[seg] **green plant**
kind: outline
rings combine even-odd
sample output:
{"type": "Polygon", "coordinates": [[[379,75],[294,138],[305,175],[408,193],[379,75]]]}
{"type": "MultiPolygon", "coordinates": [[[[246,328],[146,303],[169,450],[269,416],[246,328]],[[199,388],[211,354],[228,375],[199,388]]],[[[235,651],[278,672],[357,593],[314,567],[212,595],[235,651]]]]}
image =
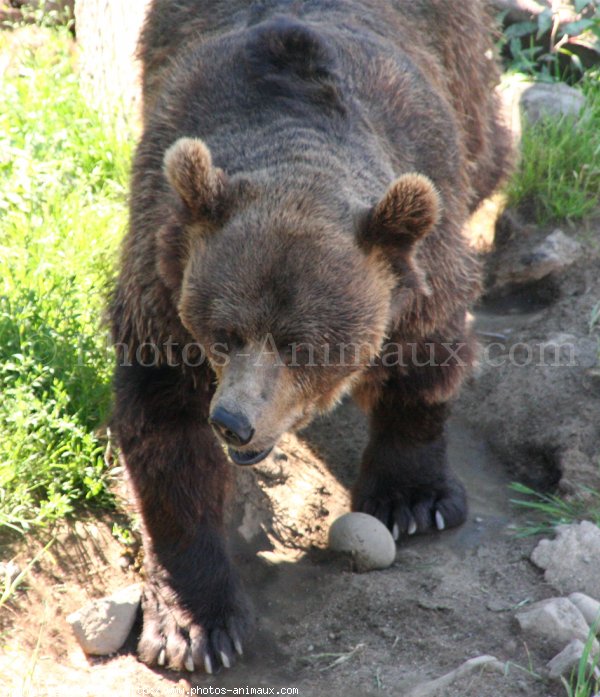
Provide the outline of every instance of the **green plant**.
{"type": "Polygon", "coordinates": [[[132,528],[133,522],[126,525],[122,525],[116,522],[114,522],[112,526],[112,536],[124,547],[134,547],[137,543],[136,534],[132,528]]]}
{"type": "Polygon", "coordinates": [[[596,654],[594,654],[593,647],[599,626],[599,619],[591,628],[581,657],[577,666],[570,677],[569,682],[565,678],[561,678],[566,690],[567,697],[597,697],[600,692],[600,657],[596,654]]]}
{"type": "Polygon", "coordinates": [[[66,515],[82,502],[105,506],[112,504],[102,452],[104,447],[99,431],[109,410],[111,355],[100,323],[118,239],[125,225],[125,199],[130,151],[127,135],[115,132],[88,106],[72,64],[72,38],[66,29],[37,29],[32,41],[26,29],[16,51],[19,32],[0,34],[0,51],[12,57],[0,84],[0,238],[0,406],[0,524],[19,531],[66,515]]]}
{"type": "Polygon", "coordinates": [[[509,488],[516,493],[527,498],[511,499],[511,503],[515,506],[535,514],[535,519],[519,527],[518,533],[520,537],[544,533],[547,534],[552,532],[557,525],[570,523],[581,520],[590,520],[600,527],[600,493],[590,488],[582,488],[577,496],[573,497],[569,500],[565,500],[556,495],[540,493],[522,483],[512,483],[509,488]]]}
{"type": "Polygon", "coordinates": [[[577,220],[592,212],[597,206],[600,199],[600,73],[590,72],[582,82],[581,87],[586,97],[586,105],[580,117],[547,118],[533,124],[524,124],[521,143],[521,156],[518,168],[507,187],[509,206],[529,206],[536,220],[541,223],[562,219],[577,220]]]}
{"type": "Polygon", "coordinates": [[[552,81],[565,78],[568,71],[562,65],[565,59],[571,72],[577,78],[584,74],[585,69],[576,49],[579,45],[600,56],[600,3],[596,0],[575,0],[574,9],[577,15],[572,21],[563,22],[562,7],[558,3],[538,14],[533,20],[517,22],[506,27],[499,45],[509,56],[508,70],[525,73],[534,76],[540,80],[552,81]]]}

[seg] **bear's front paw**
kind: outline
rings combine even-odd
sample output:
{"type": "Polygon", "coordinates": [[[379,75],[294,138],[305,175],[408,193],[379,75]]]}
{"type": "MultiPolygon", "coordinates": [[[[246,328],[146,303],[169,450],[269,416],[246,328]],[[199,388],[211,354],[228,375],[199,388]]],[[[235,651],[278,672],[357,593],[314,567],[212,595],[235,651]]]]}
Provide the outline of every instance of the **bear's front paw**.
{"type": "Polygon", "coordinates": [[[398,488],[393,485],[385,485],[379,481],[369,481],[362,478],[354,488],[352,498],[352,510],[367,513],[377,518],[389,528],[395,540],[404,534],[412,535],[416,533],[455,527],[465,522],[467,512],[466,492],[462,484],[456,478],[449,478],[438,486],[427,488],[398,488]]]}
{"type": "Polygon", "coordinates": [[[139,658],[148,665],[192,672],[196,670],[204,670],[208,673],[213,673],[219,670],[221,666],[228,668],[234,664],[236,655],[243,655],[243,642],[249,630],[250,625],[248,613],[245,609],[239,609],[215,620],[199,621],[193,617],[173,600],[168,589],[146,585],[142,602],[143,616],[143,629],[138,645],[139,658]]]}

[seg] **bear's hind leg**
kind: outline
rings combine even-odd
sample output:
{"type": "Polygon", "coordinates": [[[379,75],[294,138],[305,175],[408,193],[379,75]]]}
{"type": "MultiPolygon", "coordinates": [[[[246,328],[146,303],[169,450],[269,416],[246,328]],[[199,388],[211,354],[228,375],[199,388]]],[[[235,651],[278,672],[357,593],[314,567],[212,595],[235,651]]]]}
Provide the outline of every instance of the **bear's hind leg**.
{"type": "Polygon", "coordinates": [[[208,672],[232,665],[249,627],[248,613],[238,579],[227,554],[222,529],[222,517],[228,468],[224,456],[207,422],[211,380],[209,374],[192,377],[175,368],[128,365],[118,367],[115,380],[116,398],[113,426],[142,517],[146,580],[142,604],[143,628],[138,647],[140,658],[148,664],[190,670],[204,669],[208,672]]]}

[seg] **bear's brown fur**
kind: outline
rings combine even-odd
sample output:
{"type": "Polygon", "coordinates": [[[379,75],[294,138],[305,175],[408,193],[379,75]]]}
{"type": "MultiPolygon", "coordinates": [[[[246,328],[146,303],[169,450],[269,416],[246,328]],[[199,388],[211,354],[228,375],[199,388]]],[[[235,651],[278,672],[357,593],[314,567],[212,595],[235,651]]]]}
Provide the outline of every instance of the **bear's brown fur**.
{"type": "Polygon", "coordinates": [[[475,0],[330,0],[298,2],[283,0],[152,0],[140,41],[144,91],[144,130],[133,165],[130,230],[124,244],[121,273],[110,311],[118,358],[114,428],[142,515],[147,576],[140,655],[145,662],[181,669],[230,667],[249,629],[248,611],[222,536],[222,517],[230,466],[220,440],[238,465],[261,460],[285,430],[300,427],[351,391],[370,417],[370,437],[353,495],[353,508],[378,516],[397,536],[460,524],[466,515],[465,490],[447,469],[444,434],[447,405],[471,365],[474,352],[465,314],[479,290],[479,269],[460,232],[468,215],[494,188],[507,169],[509,138],[497,121],[489,21],[482,3],[475,0]]]}

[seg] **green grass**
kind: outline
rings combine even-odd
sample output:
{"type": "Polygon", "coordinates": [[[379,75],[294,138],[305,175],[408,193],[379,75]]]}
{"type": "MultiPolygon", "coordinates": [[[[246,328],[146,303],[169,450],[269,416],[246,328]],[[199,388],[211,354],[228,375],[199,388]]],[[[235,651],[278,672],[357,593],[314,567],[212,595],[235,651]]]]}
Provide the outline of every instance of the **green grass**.
{"type": "Polygon", "coordinates": [[[597,209],[600,198],[600,72],[589,72],[581,83],[581,88],[586,95],[587,105],[580,117],[549,118],[535,124],[524,124],[522,139],[520,164],[508,186],[508,205],[525,207],[532,212],[536,221],[544,224],[552,220],[579,220],[597,209]]]}
{"type": "Polygon", "coordinates": [[[562,681],[566,691],[567,697],[596,697],[600,692],[600,657],[593,654],[593,644],[599,629],[598,620],[591,629],[580,660],[576,669],[575,668],[568,682],[563,676],[562,681]]]}
{"type": "Polygon", "coordinates": [[[519,527],[518,534],[523,536],[552,533],[557,525],[571,523],[586,520],[593,522],[600,527],[600,492],[587,488],[581,490],[578,495],[566,501],[557,495],[540,493],[521,483],[512,483],[510,489],[524,498],[510,499],[513,505],[534,514],[534,519],[519,527]]]}
{"type": "Polygon", "coordinates": [[[106,417],[110,399],[111,356],[101,318],[118,240],[126,223],[125,200],[130,154],[129,138],[115,134],[86,103],[73,68],[71,37],[65,29],[27,29],[34,38],[14,44],[18,36],[10,32],[0,33],[0,55],[13,57],[0,86],[0,320],[0,524],[20,531],[66,515],[83,501],[108,506],[111,502],[102,455],[104,446],[97,432],[106,417]]]}

